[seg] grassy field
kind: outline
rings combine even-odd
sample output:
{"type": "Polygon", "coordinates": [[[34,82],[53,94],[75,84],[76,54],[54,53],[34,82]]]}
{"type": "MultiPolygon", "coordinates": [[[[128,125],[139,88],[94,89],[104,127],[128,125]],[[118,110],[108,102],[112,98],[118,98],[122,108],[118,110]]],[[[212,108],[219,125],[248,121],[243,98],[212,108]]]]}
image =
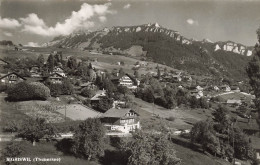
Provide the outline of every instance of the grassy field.
{"type": "Polygon", "coordinates": [[[242,99],[249,102],[253,99],[255,98],[251,95],[246,95],[240,92],[232,92],[234,93],[225,94],[218,96],[221,97],[224,101],[225,99],[225,101],[229,99],[233,99],[237,100],[242,99]]]}
{"type": "Polygon", "coordinates": [[[195,123],[201,120],[206,120],[207,118],[211,118],[212,116],[213,109],[194,109],[182,108],[178,108],[170,110],[157,105],[154,105],[150,103],[148,103],[140,99],[136,98],[134,100],[136,106],[135,109],[139,112],[144,111],[147,113],[146,116],[150,116],[143,119],[150,120],[152,117],[152,115],[160,117],[165,119],[171,117],[175,118],[175,120],[171,122],[172,128],[173,126],[176,130],[181,129],[190,129],[194,123],[195,123]]]}
{"type": "Polygon", "coordinates": [[[231,165],[231,163],[225,161],[219,158],[214,158],[216,157],[206,155],[203,153],[196,151],[193,150],[184,146],[179,145],[174,143],[174,146],[177,152],[176,153],[177,157],[181,158],[182,160],[181,164],[184,165],[231,165]]]}
{"type": "Polygon", "coordinates": [[[74,120],[84,120],[88,118],[91,118],[98,117],[102,114],[85,106],[78,104],[70,104],[65,106],[64,105],[58,108],[57,112],[59,112],[61,114],[65,114],[65,110],[66,112],[66,116],[71,119],[74,120]]]}
{"type": "MultiPolygon", "coordinates": [[[[27,50],[15,51],[11,46],[10,48],[1,46],[0,49],[0,58],[9,57],[17,58],[18,57],[27,57],[36,58],[41,54],[43,54],[46,61],[51,52],[54,51],[62,51],[63,53],[63,58],[65,58],[69,56],[74,56],[78,58],[84,58],[97,59],[97,61],[96,62],[92,62],[92,66],[98,69],[106,70],[111,71],[114,69],[118,69],[123,68],[125,72],[132,74],[135,72],[131,69],[133,68],[135,63],[140,60],[133,58],[120,55],[95,54],[91,53],[87,51],[83,51],[78,49],[64,49],[51,47],[45,48],[46,47],[38,48],[33,48],[29,47],[25,48],[23,48],[27,50]],[[117,62],[120,62],[123,61],[125,65],[117,65],[117,62]]],[[[157,63],[152,62],[148,62],[148,66],[145,68],[141,68],[139,69],[140,75],[145,74],[149,72],[156,72],[156,69],[157,63]]],[[[165,65],[159,64],[159,65],[162,69],[166,67],[168,71],[172,70],[177,71],[176,69],[169,67],[165,65]]]]}
{"type": "Polygon", "coordinates": [[[0,93],[0,126],[0,133],[2,133],[2,131],[3,127],[7,125],[9,123],[13,122],[20,123],[28,117],[27,115],[26,115],[22,112],[17,110],[17,108],[16,103],[7,102],[3,99],[6,97],[6,94],[0,93]]]}

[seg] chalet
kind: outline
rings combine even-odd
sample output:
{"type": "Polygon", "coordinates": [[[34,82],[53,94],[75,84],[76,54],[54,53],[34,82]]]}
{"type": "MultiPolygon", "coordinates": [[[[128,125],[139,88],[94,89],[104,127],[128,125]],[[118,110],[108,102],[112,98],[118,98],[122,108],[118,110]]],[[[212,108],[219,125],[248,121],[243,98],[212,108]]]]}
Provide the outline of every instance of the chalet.
{"type": "Polygon", "coordinates": [[[125,75],[118,76],[114,78],[111,80],[114,84],[119,85],[125,86],[130,89],[136,89],[137,87],[138,84],[139,86],[140,81],[138,81],[134,78],[128,74],[123,74],[125,75]]]}
{"type": "Polygon", "coordinates": [[[106,96],[106,91],[104,90],[98,90],[94,96],[90,99],[92,105],[92,103],[98,103],[101,98],[106,96]]]}
{"type": "Polygon", "coordinates": [[[37,66],[31,66],[33,67],[29,68],[30,74],[31,72],[31,77],[41,77],[40,68],[37,66]]]}
{"type": "Polygon", "coordinates": [[[113,103],[113,108],[117,108],[120,107],[118,108],[122,107],[121,108],[125,106],[126,102],[124,101],[118,100],[114,100],[113,103]]]}
{"type": "Polygon", "coordinates": [[[65,74],[63,69],[60,67],[54,67],[53,72],[51,72],[51,74],[56,73],[57,73],[63,77],[66,77],[66,74],[65,74]]]}
{"type": "Polygon", "coordinates": [[[203,88],[200,86],[196,86],[196,91],[203,91],[203,88]]]}
{"type": "Polygon", "coordinates": [[[230,92],[231,90],[231,88],[227,85],[222,85],[224,86],[220,86],[220,89],[226,92],[230,92]]]}
{"type": "Polygon", "coordinates": [[[234,85],[230,87],[232,91],[236,91],[239,92],[240,90],[239,86],[234,85]]]}
{"type": "Polygon", "coordinates": [[[3,76],[0,78],[1,82],[1,83],[10,84],[15,84],[23,81],[26,80],[25,78],[14,72],[7,74],[3,76]]]}
{"type": "Polygon", "coordinates": [[[172,76],[173,81],[179,82],[182,81],[181,74],[181,72],[177,73],[179,74],[173,75],[172,76]]]}
{"type": "Polygon", "coordinates": [[[94,89],[95,86],[93,82],[87,82],[80,85],[80,86],[82,89],[86,87],[94,89]]]}
{"type": "Polygon", "coordinates": [[[213,88],[215,91],[219,91],[220,90],[218,86],[214,86],[213,88]]]}
{"type": "Polygon", "coordinates": [[[236,104],[241,105],[242,103],[243,102],[239,99],[228,99],[226,103],[229,104],[236,104]]]}
{"type": "Polygon", "coordinates": [[[43,78],[46,80],[47,78],[51,83],[56,84],[61,84],[63,79],[64,79],[64,77],[58,73],[54,73],[52,74],[51,74],[47,77],[43,78]]]}
{"type": "Polygon", "coordinates": [[[256,153],[255,157],[256,155],[256,160],[258,163],[258,165],[260,164],[260,149],[255,149],[255,155],[256,153]]]}
{"type": "Polygon", "coordinates": [[[203,97],[203,91],[199,90],[201,91],[194,90],[190,92],[191,96],[194,96],[198,99],[202,97],[203,97]]]}
{"type": "Polygon", "coordinates": [[[183,76],[183,81],[191,82],[192,81],[192,77],[190,76],[183,76]]]}
{"type": "Polygon", "coordinates": [[[138,116],[140,115],[133,110],[129,108],[125,108],[121,109],[112,108],[107,111],[101,116],[101,121],[107,129],[107,130],[112,131],[117,131],[125,133],[128,133],[135,130],[140,129],[140,122],[138,116]]]}

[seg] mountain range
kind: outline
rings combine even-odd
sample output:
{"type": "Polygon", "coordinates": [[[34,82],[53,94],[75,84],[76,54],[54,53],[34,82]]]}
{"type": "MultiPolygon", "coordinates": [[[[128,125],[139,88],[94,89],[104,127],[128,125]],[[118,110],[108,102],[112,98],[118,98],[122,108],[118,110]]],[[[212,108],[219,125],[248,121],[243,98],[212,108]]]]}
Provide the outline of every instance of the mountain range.
{"type": "Polygon", "coordinates": [[[116,54],[132,56],[140,56],[149,60],[171,66],[175,68],[185,70],[195,74],[205,74],[223,77],[227,76],[236,79],[243,79],[245,76],[245,68],[253,53],[253,47],[248,46],[230,41],[225,41],[213,42],[208,39],[205,39],[201,41],[186,38],[177,31],[172,30],[162,27],[157,23],[134,26],[119,26],[110,28],[104,28],[104,29],[92,32],[88,31],[78,31],[66,36],[60,36],[45,44],[42,46],[51,46],[67,48],[78,48],[84,50],[88,50],[101,52],[109,54],[116,54]]]}

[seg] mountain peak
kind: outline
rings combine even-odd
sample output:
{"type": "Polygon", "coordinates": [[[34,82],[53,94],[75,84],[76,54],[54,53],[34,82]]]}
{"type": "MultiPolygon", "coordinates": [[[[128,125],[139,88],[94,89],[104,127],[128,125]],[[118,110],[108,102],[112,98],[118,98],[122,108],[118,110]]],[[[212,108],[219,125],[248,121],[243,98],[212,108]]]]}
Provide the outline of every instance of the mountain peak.
{"type": "Polygon", "coordinates": [[[156,22],[154,23],[149,23],[144,25],[148,27],[153,26],[157,28],[160,28],[161,26],[156,22]]]}
{"type": "Polygon", "coordinates": [[[209,39],[203,39],[202,42],[209,43],[215,43],[209,39]]]}

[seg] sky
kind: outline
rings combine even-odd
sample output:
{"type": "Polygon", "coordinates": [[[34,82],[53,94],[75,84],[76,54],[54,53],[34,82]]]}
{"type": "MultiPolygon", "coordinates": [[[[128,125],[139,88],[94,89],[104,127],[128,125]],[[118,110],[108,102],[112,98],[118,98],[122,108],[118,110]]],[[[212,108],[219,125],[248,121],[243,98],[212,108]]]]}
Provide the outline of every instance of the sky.
{"type": "Polygon", "coordinates": [[[182,35],[188,38],[192,38],[197,40],[208,39],[212,41],[226,41],[230,40],[236,42],[241,43],[247,46],[253,46],[257,41],[256,31],[260,25],[260,0],[156,0],[70,0],[0,0],[0,40],[11,40],[16,44],[20,43],[24,45],[37,46],[49,41],[60,35],[67,35],[79,30],[88,30],[92,31],[99,30],[105,27],[139,25],[158,22],[163,27],[177,31],[182,35]]]}

